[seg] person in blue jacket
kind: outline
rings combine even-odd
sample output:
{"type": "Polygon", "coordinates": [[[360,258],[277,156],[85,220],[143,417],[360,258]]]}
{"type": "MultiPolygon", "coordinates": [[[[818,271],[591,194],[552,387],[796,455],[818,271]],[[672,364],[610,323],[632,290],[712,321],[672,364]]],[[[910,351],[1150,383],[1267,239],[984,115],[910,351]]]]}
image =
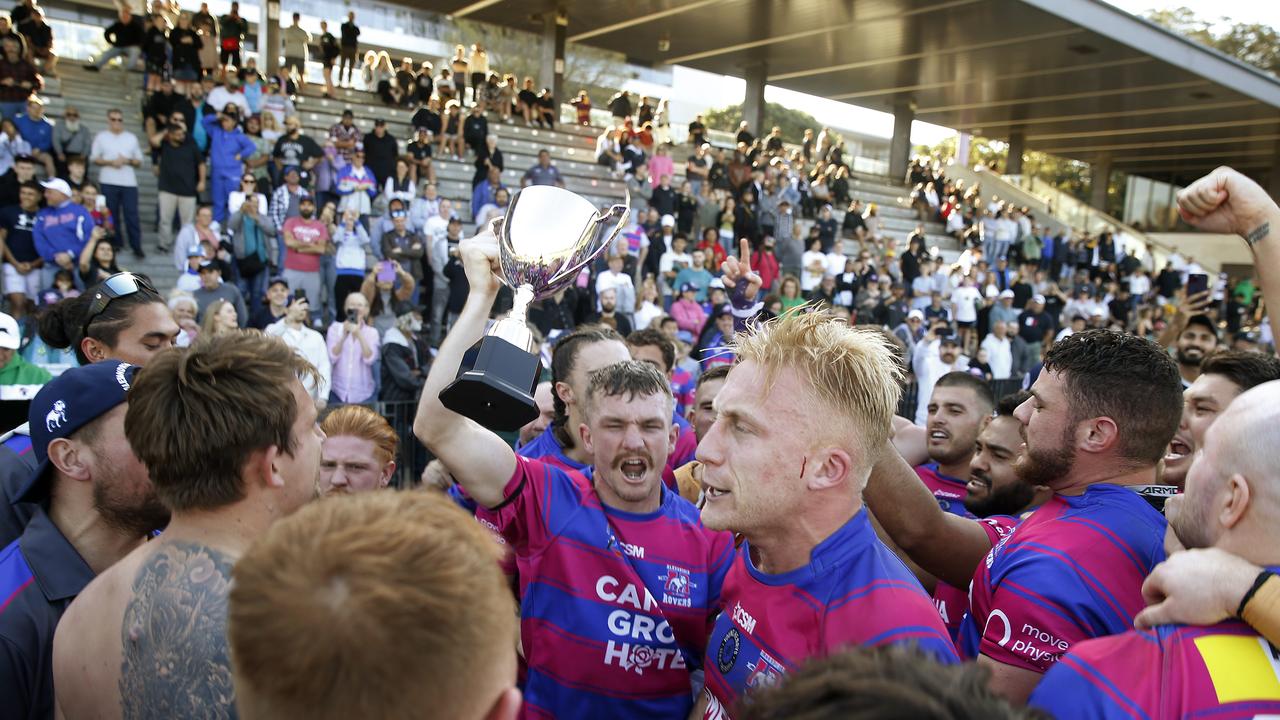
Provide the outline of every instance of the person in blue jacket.
{"type": "Polygon", "coordinates": [[[76,268],[82,250],[91,237],[95,224],[89,210],[71,200],[72,192],[68,183],[60,178],[52,178],[42,182],[47,206],[39,211],[34,221],[33,238],[36,251],[45,262],[42,270],[44,287],[51,287],[57,272],[64,269],[72,272],[74,277],[79,278],[76,268]]]}
{"type": "Polygon", "coordinates": [[[244,162],[256,152],[256,146],[239,127],[239,114],[235,104],[228,104],[222,111],[202,118],[203,126],[209,137],[210,179],[210,188],[215,219],[224,225],[228,216],[227,207],[229,194],[238,188],[244,167],[244,162]]]}

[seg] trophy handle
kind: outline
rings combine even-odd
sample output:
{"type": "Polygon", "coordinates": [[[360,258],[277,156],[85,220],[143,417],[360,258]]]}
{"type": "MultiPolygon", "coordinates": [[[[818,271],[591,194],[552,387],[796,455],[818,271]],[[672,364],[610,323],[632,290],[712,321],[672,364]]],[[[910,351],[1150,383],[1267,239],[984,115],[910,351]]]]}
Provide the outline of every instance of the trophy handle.
{"type": "Polygon", "coordinates": [[[612,245],[621,231],[626,225],[630,212],[630,200],[629,189],[626,189],[624,199],[624,203],[611,206],[608,212],[597,217],[601,221],[620,212],[620,218],[605,242],[579,262],[567,268],[563,268],[554,276],[553,281],[577,275],[585,267],[595,259],[602,250],[612,245]]]}

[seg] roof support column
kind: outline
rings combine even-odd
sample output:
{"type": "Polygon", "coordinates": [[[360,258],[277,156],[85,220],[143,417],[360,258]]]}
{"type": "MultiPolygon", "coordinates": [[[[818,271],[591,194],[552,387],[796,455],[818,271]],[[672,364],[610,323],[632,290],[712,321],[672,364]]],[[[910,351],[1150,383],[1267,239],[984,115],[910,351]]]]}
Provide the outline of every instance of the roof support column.
{"type": "Polygon", "coordinates": [[[1107,193],[1112,164],[1110,154],[1103,154],[1090,164],[1091,193],[1090,198],[1090,204],[1093,208],[1105,211],[1107,202],[1107,193]]]}
{"type": "Polygon", "coordinates": [[[765,104],[764,95],[767,73],[767,68],[765,64],[761,63],[746,68],[744,77],[746,85],[742,112],[743,118],[747,123],[752,134],[758,137],[763,137],[769,131],[764,127],[765,119],[765,104]]]}
{"type": "Polygon", "coordinates": [[[915,107],[914,103],[901,102],[894,107],[894,127],[889,149],[889,178],[896,183],[905,183],[908,164],[910,159],[911,147],[911,130],[915,114],[915,107]]]}
{"type": "Polygon", "coordinates": [[[1023,170],[1023,156],[1025,152],[1025,132],[1019,130],[1011,133],[1008,139],[1008,149],[1005,175],[1021,175],[1023,170]]]}
{"type": "Polygon", "coordinates": [[[280,0],[267,0],[262,3],[258,27],[257,44],[262,70],[266,76],[271,77],[275,75],[279,69],[281,49],[281,36],[280,21],[281,5],[280,0]]]}
{"type": "Polygon", "coordinates": [[[540,78],[542,87],[550,88],[557,103],[566,102],[568,98],[564,95],[565,52],[568,18],[567,12],[561,6],[543,14],[543,33],[541,47],[541,57],[540,78]]]}

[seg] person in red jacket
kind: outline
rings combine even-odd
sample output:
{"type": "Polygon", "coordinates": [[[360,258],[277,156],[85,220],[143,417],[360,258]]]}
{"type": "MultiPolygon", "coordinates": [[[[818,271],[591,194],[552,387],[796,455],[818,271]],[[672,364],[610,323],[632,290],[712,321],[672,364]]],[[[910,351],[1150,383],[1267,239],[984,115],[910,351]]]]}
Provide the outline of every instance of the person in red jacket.
{"type": "Polygon", "coordinates": [[[750,256],[751,267],[760,275],[762,282],[762,289],[767,292],[772,290],[775,282],[781,275],[779,262],[775,254],[775,237],[765,235],[762,246],[757,248],[750,256]]]}

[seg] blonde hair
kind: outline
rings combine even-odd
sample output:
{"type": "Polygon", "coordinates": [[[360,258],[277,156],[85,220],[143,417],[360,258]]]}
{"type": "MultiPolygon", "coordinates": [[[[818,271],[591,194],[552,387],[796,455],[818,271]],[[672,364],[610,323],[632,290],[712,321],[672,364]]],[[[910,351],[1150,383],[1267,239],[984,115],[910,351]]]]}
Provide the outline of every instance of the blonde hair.
{"type": "Polygon", "coordinates": [[[870,453],[888,441],[893,417],[900,398],[903,375],[892,350],[880,332],[851,326],[821,313],[801,311],[787,314],[756,326],[738,336],[734,348],[739,362],[752,361],[763,368],[768,386],[782,369],[792,369],[798,374],[801,382],[829,413],[811,413],[822,420],[815,426],[841,438],[852,438],[865,452],[870,453]]]}
{"type": "Polygon", "coordinates": [[[201,325],[201,335],[211,337],[221,334],[225,334],[232,331],[227,329],[219,329],[217,317],[225,306],[230,306],[234,307],[230,302],[224,299],[216,299],[206,308],[203,321],[201,325]]]}
{"type": "Polygon", "coordinates": [[[245,720],[282,719],[411,718],[437,711],[453,717],[480,716],[501,689],[514,685],[514,656],[515,606],[498,567],[498,546],[483,528],[442,494],[385,492],[321,499],[276,524],[236,563],[228,604],[228,635],[240,714],[245,720]]]}

